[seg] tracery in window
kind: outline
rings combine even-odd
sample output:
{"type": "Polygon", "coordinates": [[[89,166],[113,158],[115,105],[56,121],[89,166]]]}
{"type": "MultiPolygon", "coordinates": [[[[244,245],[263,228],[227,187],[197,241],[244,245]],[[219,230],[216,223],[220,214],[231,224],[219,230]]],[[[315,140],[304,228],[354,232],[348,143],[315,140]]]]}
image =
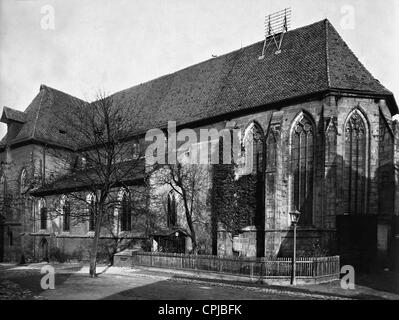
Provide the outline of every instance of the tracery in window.
{"type": "Polygon", "coordinates": [[[346,201],[346,212],[352,214],[361,214],[365,212],[366,175],[367,147],[367,126],[363,115],[358,110],[354,110],[348,119],[345,125],[345,135],[344,172],[344,193],[346,201]]]}
{"type": "Polygon", "coordinates": [[[88,208],[89,214],[89,231],[93,231],[95,230],[96,212],[96,206],[95,195],[91,193],[87,197],[88,208]]]}
{"type": "Polygon", "coordinates": [[[264,184],[265,162],[264,164],[265,154],[264,156],[265,148],[265,142],[263,130],[257,123],[251,123],[245,132],[244,141],[246,167],[252,168],[251,172],[247,172],[241,179],[247,181],[247,182],[245,187],[249,188],[249,193],[254,195],[253,199],[247,199],[247,200],[253,208],[248,214],[248,224],[250,225],[262,227],[263,221],[262,219],[264,215],[264,192],[265,188],[264,184]],[[251,167],[247,165],[251,163],[251,167]]]}
{"type": "Polygon", "coordinates": [[[312,121],[307,115],[303,114],[294,122],[291,132],[291,168],[292,172],[291,195],[291,210],[297,210],[301,212],[300,225],[312,225],[313,209],[313,191],[314,169],[314,126],[312,121]]]}
{"type": "Polygon", "coordinates": [[[121,231],[130,231],[131,229],[131,202],[130,197],[127,191],[125,190],[124,190],[122,195],[121,206],[121,231]]]}

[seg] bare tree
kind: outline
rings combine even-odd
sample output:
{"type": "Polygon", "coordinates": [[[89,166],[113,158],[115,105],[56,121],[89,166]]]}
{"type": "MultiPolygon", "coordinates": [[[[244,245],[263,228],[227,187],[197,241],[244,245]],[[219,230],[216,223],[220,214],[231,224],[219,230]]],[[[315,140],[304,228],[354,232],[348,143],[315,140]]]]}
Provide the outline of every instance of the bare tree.
{"type": "MultiPolygon", "coordinates": [[[[139,187],[135,186],[136,182],[145,180],[145,167],[138,141],[132,142],[133,123],[129,116],[129,106],[115,106],[112,98],[100,93],[95,101],[89,104],[80,102],[68,106],[66,113],[59,115],[57,120],[62,128],[65,138],[65,142],[71,146],[71,150],[63,151],[52,149],[48,151],[53,160],[53,171],[48,175],[53,177],[44,184],[43,190],[65,190],[68,195],[79,208],[70,211],[70,216],[76,223],[89,222],[94,233],[90,256],[90,276],[96,276],[96,268],[100,234],[102,227],[112,231],[112,217],[115,207],[121,205],[117,195],[117,190],[124,187],[131,194],[136,193],[138,198],[146,195],[142,183],[139,187]]],[[[57,216],[64,213],[59,211],[54,211],[57,216]]],[[[116,244],[121,241],[115,234],[116,244]]]]}
{"type": "Polygon", "coordinates": [[[209,220],[205,215],[207,209],[205,196],[208,185],[208,165],[190,164],[184,164],[180,163],[174,164],[168,164],[161,166],[155,166],[153,173],[154,182],[153,187],[157,188],[160,186],[168,186],[169,189],[174,191],[178,196],[178,200],[183,208],[185,222],[189,230],[189,234],[192,244],[192,253],[196,254],[198,250],[198,240],[197,231],[201,226],[209,220]]]}

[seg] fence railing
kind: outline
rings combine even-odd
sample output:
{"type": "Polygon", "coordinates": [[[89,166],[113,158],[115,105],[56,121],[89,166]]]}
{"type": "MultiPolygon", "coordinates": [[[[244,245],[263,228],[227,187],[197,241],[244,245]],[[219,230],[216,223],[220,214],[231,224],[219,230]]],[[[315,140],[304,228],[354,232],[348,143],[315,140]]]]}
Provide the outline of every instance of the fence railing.
{"type": "MultiPolygon", "coordinates": [[[[145,252],[133,251],[131,258],[132,265],[177,269],[206,271],[254,277],[287,277],[291,276],[292,270],[292,262],[291,258],[278,258],[271,260],[264,258],[223,257],[207,255],[195,255],[153,252],[145,252]]],[[[339,278],[340,270],[340,261],[339,256],[331,256],[329,257],[297,257],[296,262],[296,277],[309,278],[318,278],[322,277],[339,278]]]]}

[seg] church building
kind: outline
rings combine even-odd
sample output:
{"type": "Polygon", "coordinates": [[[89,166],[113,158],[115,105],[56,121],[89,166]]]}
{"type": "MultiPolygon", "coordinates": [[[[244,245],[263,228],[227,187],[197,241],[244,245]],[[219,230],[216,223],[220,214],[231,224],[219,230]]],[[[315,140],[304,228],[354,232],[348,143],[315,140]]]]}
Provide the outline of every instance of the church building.
{"type": "MultiPolygon", "coordinates": [[[[198,130],[202,128],[236,129],[242,132],[242,142],[250,134],[253,138],[253,171],[245,183],[244,203],[238,202],[234,211],[240,222],[239,229],[231,230],[218,215],[230,184],[217,176],[217,168],[210,165],[209,183],[204,196],[203,224],[196,226],[199,253],[227,256],[262,257],[291,256],[293,237],[290,214],[297,209],[301,213],[298,231],[298,255],[341,255],[341,260],[365,266],[377,261],[385,265],[394,264],[399,246],[399,134],[398,107],[392,93],[370,74],[327,19],[285,33],[280,49],[270,44],[263,53],[264,40],[259,42],[113,94],[111,98],[116,108],[128,108],[133,130],[129,143],[137,149],[146,150],[145,133],[152,128],[166,128],[168,121],[176,121],[178,127],[198,130]]],[[[55,162],[51,150],[62,150],[68,154],[81,152],[65,138],[66,130],[61,115],[68,112],[69,103],[87,103],[44,84],[24,113],[6,106],[3,110],[0,121],[7,125],[7,133],[0,143],[0,261],[40,260],[45,259],[86,260],[93,235],[93,226],[90,221],[77,223],[68,220],[69,210],[79,210],[68,205],[68,193],[76,189],[74,182],[61,176],[54,181],[55,162]],[[60,218],[50,219],[52,207],[48,204],[57,202],[63,213],[60,218]]],[[[139,218],[131,214],[133,206],[125,196],[126,189],[145,183],[138,178],[129,180],[129,187],[114,189],[122,204],[115,210],[113,226],[117,238],[123,238],[126,246],[155,251],[167,247],[179,252],[190,252],[190,232],[179,204],[179,195],[166,188],[162,189],[164,204],[147,204],[147,211],[164,218],[160,223],[149,223],[150,213],[139,218]]],[[[103,251],[107,243],[116,237],[104,232],[101,238],[103,251]]],[[[239,177],[233,182],[238,184],[245,178],[239,177]]]]}

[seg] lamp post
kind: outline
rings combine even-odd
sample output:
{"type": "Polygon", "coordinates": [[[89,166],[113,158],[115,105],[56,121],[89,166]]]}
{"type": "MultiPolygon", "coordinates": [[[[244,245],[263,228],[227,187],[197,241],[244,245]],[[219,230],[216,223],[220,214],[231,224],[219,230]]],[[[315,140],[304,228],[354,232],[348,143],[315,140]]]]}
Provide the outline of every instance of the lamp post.
{"type": "Polygon", "coordinates": [[[295,212],[290,212],[290,215],[293,228],[294,232],[293,242],[293,247],[292,266],[291,285],[296,285],[296,232],[297,224],[298,224],[301,213],[297,210],[293,211],[295,212]]]}

